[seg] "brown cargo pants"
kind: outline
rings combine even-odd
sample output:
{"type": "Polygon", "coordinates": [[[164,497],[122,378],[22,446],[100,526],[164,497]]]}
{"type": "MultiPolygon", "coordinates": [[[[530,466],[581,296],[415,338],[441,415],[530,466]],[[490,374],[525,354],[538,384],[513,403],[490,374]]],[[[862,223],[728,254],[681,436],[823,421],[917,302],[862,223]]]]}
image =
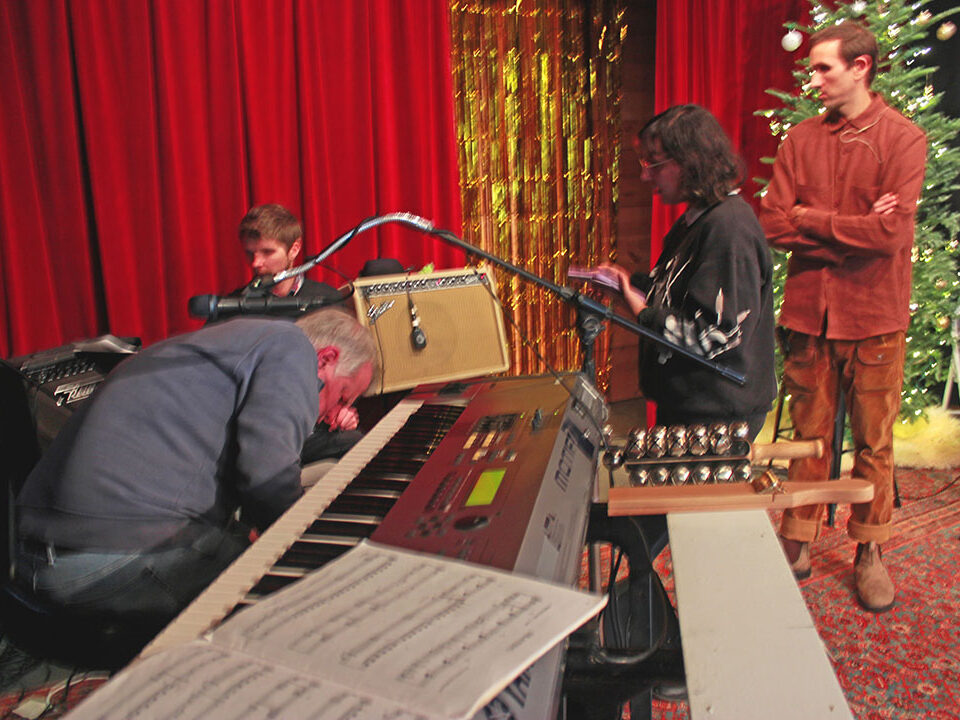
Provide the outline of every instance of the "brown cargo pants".
{"type": "MultiPolygon", "coordinates": [[[[785,391],[790,397],[790,413],[796,439],[822,438],[827,449],[823,457],[793,460],[789,468],[789,481],[827,481],[832,459],[831,446],[839,382],[844,392],[855,452],[852,476],[868,480],[874,485],[875,493],[872,502],[853,505],[847,529],[850,537],[859,542],[884,542],[889,539],[894,495],[893,425],[899,412],[905,354],[905,332],[896,332],[854,341],[833,340],[788,330],[784,375],[785,391]]],[[[820,535],[824,505],[788,509],[783,516],[780,532],[783,537],[807,543],[820,535]]]]}

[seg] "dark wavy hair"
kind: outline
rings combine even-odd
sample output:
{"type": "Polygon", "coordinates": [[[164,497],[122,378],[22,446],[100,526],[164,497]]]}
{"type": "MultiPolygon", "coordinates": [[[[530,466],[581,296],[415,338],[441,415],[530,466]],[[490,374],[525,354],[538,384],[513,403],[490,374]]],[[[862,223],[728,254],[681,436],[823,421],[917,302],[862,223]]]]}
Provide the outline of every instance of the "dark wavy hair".
{"type": "Polygon", "coordinates": [[[674,106],[652,118],[637,134],[645,155],[649,158],[656,153],[658,144],[663,153],[678,164],[681,170],[681,186],[689,202],[710,205],[717,203],[738,187],[743,177],[743,164],[715,117],[708,111],[700,106],[690,104],[674,106]]]}

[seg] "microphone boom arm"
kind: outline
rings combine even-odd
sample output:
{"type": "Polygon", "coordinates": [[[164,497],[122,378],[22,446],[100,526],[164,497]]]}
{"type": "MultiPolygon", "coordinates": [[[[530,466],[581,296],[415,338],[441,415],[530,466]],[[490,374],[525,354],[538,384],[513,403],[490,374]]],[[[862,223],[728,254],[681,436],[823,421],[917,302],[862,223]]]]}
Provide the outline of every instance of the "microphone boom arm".
{"type": "Polygon", "coordinates": [[[725,378],[743,386],[747,380],[743,374],[699,355],[682,346],[675,344],[655,332],[613,312],[611,308],[600,303],[568,287],[558,285],[464,241],[449,231],[436,229],[426,231],[453,245],[482,258],[552,292],[566,302],[585,312],[603,319],[609,320],[639,336],[646,338],[669,350],[709,369],[725,378]]]}
{"type": "Polygon", "coordinates": [[[578,312],[610,321],[625,328],[636,335],[649,339],[669,351],[686,358],[742,386],[747,382],[743,374],[699,355],[624,317],[615,313],[608,307],[568,287],[558,285],[464,241],[449,231],[435,228],[432,222],[410,213],[397,212],[366,219],[354,228],[335,240],[316,256],[307,260],[303,265],[266,277],[255,279],[247,289],[262,290],[309,270],[337,251],[358,234],[383,224],[397,222],[409,226],[440,238],[472,255],[478,256],[509,272],[544,288],[553,293],[561,299],[577,308],[578,312]]]}
{"type": "Polygon", "coordinates": [[[267,289],[291,277],[303,274],[311,269],[344,246],[357,235],[380,225],[396,222],[418,229],[429,234],[437,232],[432,223],[421,217],[405,212],[397,212],[366,219],[355,227],[332,242],[317,255],[307,259],[305,263],[297,267],[282,271],[272,276],[255,279],[249,287],[259,290],[267,289]]]}

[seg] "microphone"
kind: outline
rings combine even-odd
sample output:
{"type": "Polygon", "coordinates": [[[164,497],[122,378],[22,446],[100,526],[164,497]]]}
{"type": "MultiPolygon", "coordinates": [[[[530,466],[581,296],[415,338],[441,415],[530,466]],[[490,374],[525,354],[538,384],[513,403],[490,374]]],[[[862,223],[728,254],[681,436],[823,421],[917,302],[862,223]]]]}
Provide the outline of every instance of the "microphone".
{"type": "Polygon", "coordinates": [[[425,348],[427,344],[427,339],[425,334],[420,325],[420,320],[418,316],[417,309],[410,294],[408,288],[408,302],[411,318],[411,341],[415,350],[421,350],[425,348]]]}
{"type": "Polygon", "coordinates": [[[257,276],[252,279],[244,289],[244,291],[266,291],[286,278],[278,278],[279,272],[277,275],[271,274],[257,276]]]}
{"type": "Polygon", "coordinates": [[[214,321],[220,318],[243,314],[276,315],[298,315],[343,301],[350,295],[338,297],[279,297],[271,295],[260,296],[223,297],[215,295],[198,295],[190,298],[188,302],[188,312],[192,317],[205,318],[214,321]]]}

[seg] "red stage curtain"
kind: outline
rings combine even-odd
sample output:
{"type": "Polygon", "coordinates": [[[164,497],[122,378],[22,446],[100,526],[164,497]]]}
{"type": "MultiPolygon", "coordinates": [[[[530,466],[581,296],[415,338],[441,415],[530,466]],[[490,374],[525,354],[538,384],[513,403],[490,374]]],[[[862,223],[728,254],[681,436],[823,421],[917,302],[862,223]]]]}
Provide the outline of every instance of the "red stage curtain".
{"type": "MultiPolygon", "coordinates": [[[[764,92],[768,88],[789,89],[793,87],[792,72],[797,58],[806,48],[790,54],[781,48],[780,41],[785,31],[783,23],[790,20],[806,21],[810,4],[805,0],[661,0],[658,4],[655,93],[655,110],[660,112],[674,105],[692,103],[705,107],[716,116],[746,163],[746,181],[743,186],[743,196],[756,207],[758,186],[751,178],[771,176],[769,166],[760,164],[760,157],[775,155],[778,141],[769,133],[767,119],[752,115],[757,110],[778,106],[779,101],[764,92]]],[[[665,206],[654,198],[651,238],[651,261],[655,262],[662,249],[662,239],[683,208],[665,206]]]]}
{"type": "MultiPolygon", "coordinates": [[[[314,254],[366,217],[401,210],[421,215],[458,234],[461,229],[456,135],[451,84],[448,2],[442,0],[210,0],[206,2],[151,2],[147,0],[13,0],[0,3],[0,88],[6,101],[0,115],[0,356],[16,355],[105,332],[139,336],[147,343],[197,325],[186,314],[187,298],[193,294],[226,292],[249,279],[234,229],[249,205],[280,201],[304,220],[306,253],[314,254]]],[[[326,264],[352,279],[367,258],[383,255],[417,267],[433,260],[440,268],[464,264],[462,252],[393,224],[358,237],[326,264]]],[[[317,269],[310,275],[336,285],[343,281],[335,272],[317,269]]]]}

